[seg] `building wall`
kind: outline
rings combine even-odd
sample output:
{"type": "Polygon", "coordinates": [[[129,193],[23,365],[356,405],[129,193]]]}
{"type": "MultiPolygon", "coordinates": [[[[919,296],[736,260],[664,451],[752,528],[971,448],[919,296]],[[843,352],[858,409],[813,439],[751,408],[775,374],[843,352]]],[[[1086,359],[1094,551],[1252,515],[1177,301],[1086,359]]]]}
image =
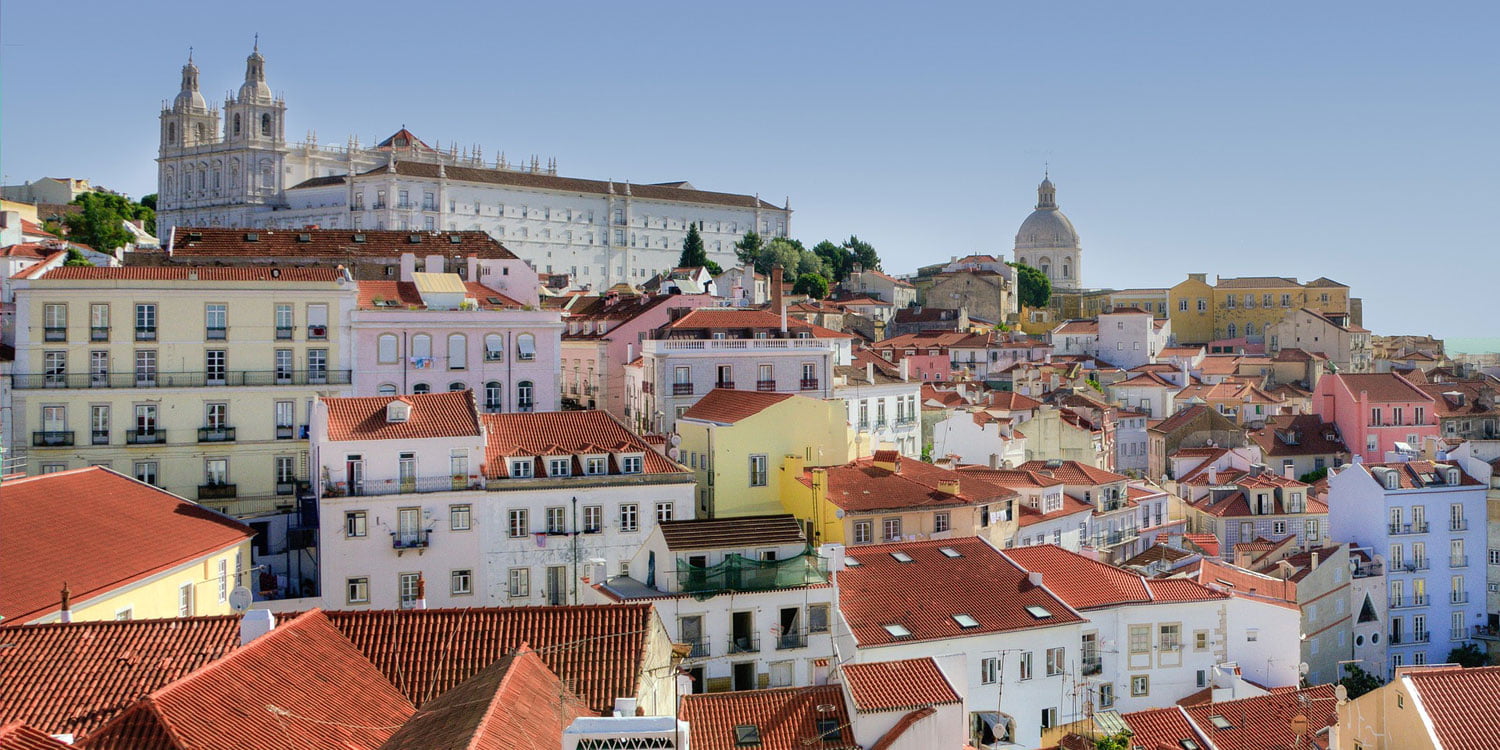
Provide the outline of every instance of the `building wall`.
{"type": "MultiPolygon", "coordinates": [[[[192,586],[191,605],[186,615],[208,616],[233,614],[227,596],[238,585],[250,586],[251,541],[247,541],[223,548],[136,582],[87,600],[74,600],[70,609],[72,621],[78,622],[126,619],[153,619],[178,617],[184,614],[181,595],[183,587],[192,586]],[[222,561],[225,573],[222,582],[217,572],[222,561]]],[[[60,622],[60,613],[55,612],[30,622],[60,622]]]]}
{"type": "Polygon", "coordinates": [[[834,365],[848,364],[848,343],[829,339],[730,339],[726,340],[650,340],[643,342],[642,391],[633,395],[640,408],[630,410],[632,425],[644,431],[669,432],[675,429],[676,418],[717,386],[719,365],[730,365],[736,388],[746,390],[757,388],[760,364],[772,364],[776,393],[796,393],[814,398],[827,398],[832,393],[834,365]],[[674,388],[676,367],[688,367],[691,393],[677,394],[674,388]],[[813,365],[817,383],[803,387],[802,376],[804,364],[813,365]]]}
{"type": "Polygon", "coordinates": [[[1012,282],[999,274],[958,272],[941,274],[932,279],[930,287],[924,290],[923,299],[930,305],[956,309],[964,308],[969,316],[994,323],[1003,323],[1016,313],[1016,301],[1012,282]]]}
{"type": "Polygon", "coordinates": [[[668,323],[673,308],[695,308],[714,304],[715,300],[707,295],[673,295],[666,301],[628,320],[612,325],[603,338],[562,336],[563,376],[573,378],[567,381],[566,395],[577,398],[582,404],[606,410],[622,421],[626,421],[624,365],[641,353],[641,342],[647,333],[668,323]],[[573,384],[580,383],[597,388],[595,393],[574,393],[573,384]],[[593,373],[592,379],[588,379],[588,373],[593,373]],[[569,372],[570,362],[574,372],[569,372]]]}
{"type": "Polygon", "coordinates": [[[1349,546],[1341,545],[1335,553],[1319,561],[1318,567],[1296,582],[1298,602],[1302,613],[1301,631],[1304,636],[1301,646],[1301,660],[1310,666],[1306,677],[1308,684],[1324,684],[1337,681],[1342,675],[1341,662],[1354,656],[1354,623],[1363,600],[1354,598],[1350,565],[1349,546]]]}
{"type": "Polygon", "coordinates": [[[1429,728],[1429,717],[1419,704],[1419,694],[1407,680],[1398,679],[1337,707],[1338,721],[1335,733],[1337,750],[1437,750],[1440,746],[1429,728]]]}
{"type": "Polygon", "coordinates": [[[1207,283],[1205,274],[1189,274],[1188,278],[1169,289],[1168,315],[1178,342],[1205,344],[1215,339],[1214,314],[1214,288],[1207,283]]]}
{"type": "Polygon", "coordinates": [[[997,468],[1009,468],[1026,461],[1026,439],[1010,439],[1000,435],[1000,423],[992,421],[982,425],[975,422],[973,413],[962,410],[955,410],[947,418],[934,424],[932,435],[932,457],[957,456],[960,463],[993,466],[997,468]]]}
{"type": "MultiPolygon", "coordinates": [[[[848,424],[854,431],[855,446],[850,458],[868,455],[883,447],[892,447],[911,459],[919,457],[922,449],[919,424],[920,402],[920,382],[913,381],[905,383],[872,386],[843,384],[835,386],[833,398],[844,405],[848,424]],[[861,408],[868,416],[866,423],[859,420],[861,408]],[[882,406],[884,410],[884,423],[880,418],[882,406]],[[897,405],[904,401],[906,405],[899,410],[897,405]]],[[[824,459],[818,463],[833,463],[824,459]]]]}
{"type": "Polygon", "coordinates": [[[1229,623],[1225,618],[1226,602],[1222,600],[1161,605],[1129,605],[1093,609],[1082,613],[1089,619],[1083,628],[1083,634],[1094,633],[1099,654],[1100,672],[1087,678],[1088,691],[1098,709],[1108,708],[1098,702],[1101,685],[1111,685],[1114,693],[1113,709],[1123,713],[1171,705],[1208,685],[1213,666],[1229,658],[1229,623]],[[1163,638],[1163,625],[1178,627],[1178,647],[1174,649],[1163,638]],[[1147,629],[1149,636],[1143,648],[1131,639],[1131,627],[1147,629]],[[1148,689],[1144,695],[1133,695],[1132,679],[1146,676],[1148,689]],[[1207,641],[1200,649],[1196,640],[1201,633],[1207,641]]]}

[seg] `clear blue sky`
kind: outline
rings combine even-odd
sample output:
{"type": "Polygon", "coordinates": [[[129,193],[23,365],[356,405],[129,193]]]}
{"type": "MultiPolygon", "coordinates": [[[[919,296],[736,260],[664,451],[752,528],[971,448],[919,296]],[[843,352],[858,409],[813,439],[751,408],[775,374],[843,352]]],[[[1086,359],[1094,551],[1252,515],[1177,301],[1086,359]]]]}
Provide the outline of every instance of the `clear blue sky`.
{"type": "Polygon", "coordinates": [[[210,103],[239,85],[254,31],[260,32],[270,85],[288,101],[288,135],[341,143],[351,132],[367,143],[405,124],[427,141],[482,143],[487,154],[556,156],[565,175],[646,182],[686,179],[703,188],[792,198],[794,235],[809,243],[856,233],[874,244],[892,272],[971,251],[1007,253],[1048,161],[1064,208],[1083,236],[1085,282],[1097,286],[1171,286],[1187,274],[1325,276],[1349,284],[1365,301],[1365,325],[1379,332],[1493,337],[1497,331],[1497,89],[1497,4],[1124,2],[938,3],[477,3],[472,7],[373,0],[361,3],[8,2],[0,10],[0,163],[8,182],[69,174],[138,196],[154,190],[158,107],[177,92],[180,66],[192,44],[210,103]]]}

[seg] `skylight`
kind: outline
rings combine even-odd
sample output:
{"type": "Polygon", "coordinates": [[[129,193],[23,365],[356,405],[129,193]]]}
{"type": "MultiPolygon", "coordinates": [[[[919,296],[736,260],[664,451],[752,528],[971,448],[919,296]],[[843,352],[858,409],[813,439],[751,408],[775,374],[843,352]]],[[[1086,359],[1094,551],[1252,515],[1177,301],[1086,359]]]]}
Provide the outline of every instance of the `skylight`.
{"type": "Polygon", "coordinates": [[[737,746],[757,746],[761,744],[761,738],[758,726],[746,724],[734,726],[735,741],[737,746]]]}
{"type": "Polygon", "coordinates": [[[1201,750],[1201,745],[1190,739],[1179,740],[1179,745],[1185,750],[1201,750]]]}
{"type": "Polygon", "coordinates": [[[974,618],[967,614],[956,614],[951,617],[960,627],[966,629],[978,627],[980,623],[974,618]]]}
{"type": "Polygon", "coordinates": [[[886,624],[882,626],[892,638],[906,638],[911,636],[911,632],[905,627],[899,624],[886,624]]]}
{"type": "Polygon", "coordinates": [[[1210,721],[1216,729],[1228,729],[1232,728],[1232,724],[1226,718],[1221,715],[1210,716],[1210,721]]]}
{"type": "Polygon", "coordinates": [[[953,558],[962,557],[962,553],[951,547],[941,547],[940,551],[945,557],[953,558]]]}
{"type": "Polygon", "coordinates": [[[892,558],[899,562],[906,563],[913,562],[913,558],[905,552],[892,552],[890,554],[892,558]]]}
{"type": "Polygon", "coordinates": [[[1026,611],[1032,616],[1037,619],[1045,619],[1053,616],[1051,612],[1042,606],[1034,605],[1025,606],[1026,611]]]}
{"type": "Polygon", "coordinates": [[[860,562],[856,559],[852,557],[846,556],[845,559],[845,563],[847,567],[860,567],[860,562]]]}

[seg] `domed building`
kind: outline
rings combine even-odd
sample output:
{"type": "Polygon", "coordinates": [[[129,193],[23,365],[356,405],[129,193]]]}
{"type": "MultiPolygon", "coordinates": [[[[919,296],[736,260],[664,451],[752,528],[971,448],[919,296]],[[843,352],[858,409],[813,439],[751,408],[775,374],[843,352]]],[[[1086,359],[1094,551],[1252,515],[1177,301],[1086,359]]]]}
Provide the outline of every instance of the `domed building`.
{"type": "Polygon", "coordinates": [[[1060,210],[1056,202],[1055,187],[1049,178],[1045,178],[1038,188],[1038,201],[1033,212],[1023,221],[1016,236],[1014,254],[1016,262],[1039,269],[1047,276],[1055,289],[1081,289],[1081,249],[1078,235],[1070,221],[1060,210]]]}

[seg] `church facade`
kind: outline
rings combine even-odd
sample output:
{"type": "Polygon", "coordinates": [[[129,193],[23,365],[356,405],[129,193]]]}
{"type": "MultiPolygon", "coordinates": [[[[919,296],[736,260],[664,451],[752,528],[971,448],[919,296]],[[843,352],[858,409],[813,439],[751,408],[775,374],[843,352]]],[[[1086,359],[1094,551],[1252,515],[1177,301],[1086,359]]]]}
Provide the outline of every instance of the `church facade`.
{"type": "Polygon", "coordinates": [[[1055,187],[1048,176],[1038,187],[1038,201],[1032,213],[1023,222],[1015,238],[1014,255],[1017,262],[1040,270],[1047,276],[1054,289],[1067,290],[1082,289],[1081,250],[1079,237],[1071,222],[1060,210],[1057,203],[1055,187]]]}
{"type": "Polygon", "coordinates": [[[303,143],[289,143],[285,136],[286,103],[271,94],[258,46],[247,59],[244,83],[219,109],[209,107],[199,88],[199,71],[191,58],[183,68],[179,94],[162,109],[158,166],[158,226],[164,238],[176,227],[329,228],[435,231],[477,230],[487,232],[542,273],[572,274],[573,284],[601,289],[621,281],[636,285],[676,265],[689,226],[698,223],[709,257],[726,268],[737,263],[733,245],[748,231],[766,238],[790,236],[790,200],[778,206],[753,195],[703,191],[684,181],[650,184],[559,177],[554,162],[508,163],[503,156],[486,163],[480,149],[434,148],[403,128],[375,146],[363,147],[353,137],[342,147],[321,146],[313,136],[303,143]]]}

